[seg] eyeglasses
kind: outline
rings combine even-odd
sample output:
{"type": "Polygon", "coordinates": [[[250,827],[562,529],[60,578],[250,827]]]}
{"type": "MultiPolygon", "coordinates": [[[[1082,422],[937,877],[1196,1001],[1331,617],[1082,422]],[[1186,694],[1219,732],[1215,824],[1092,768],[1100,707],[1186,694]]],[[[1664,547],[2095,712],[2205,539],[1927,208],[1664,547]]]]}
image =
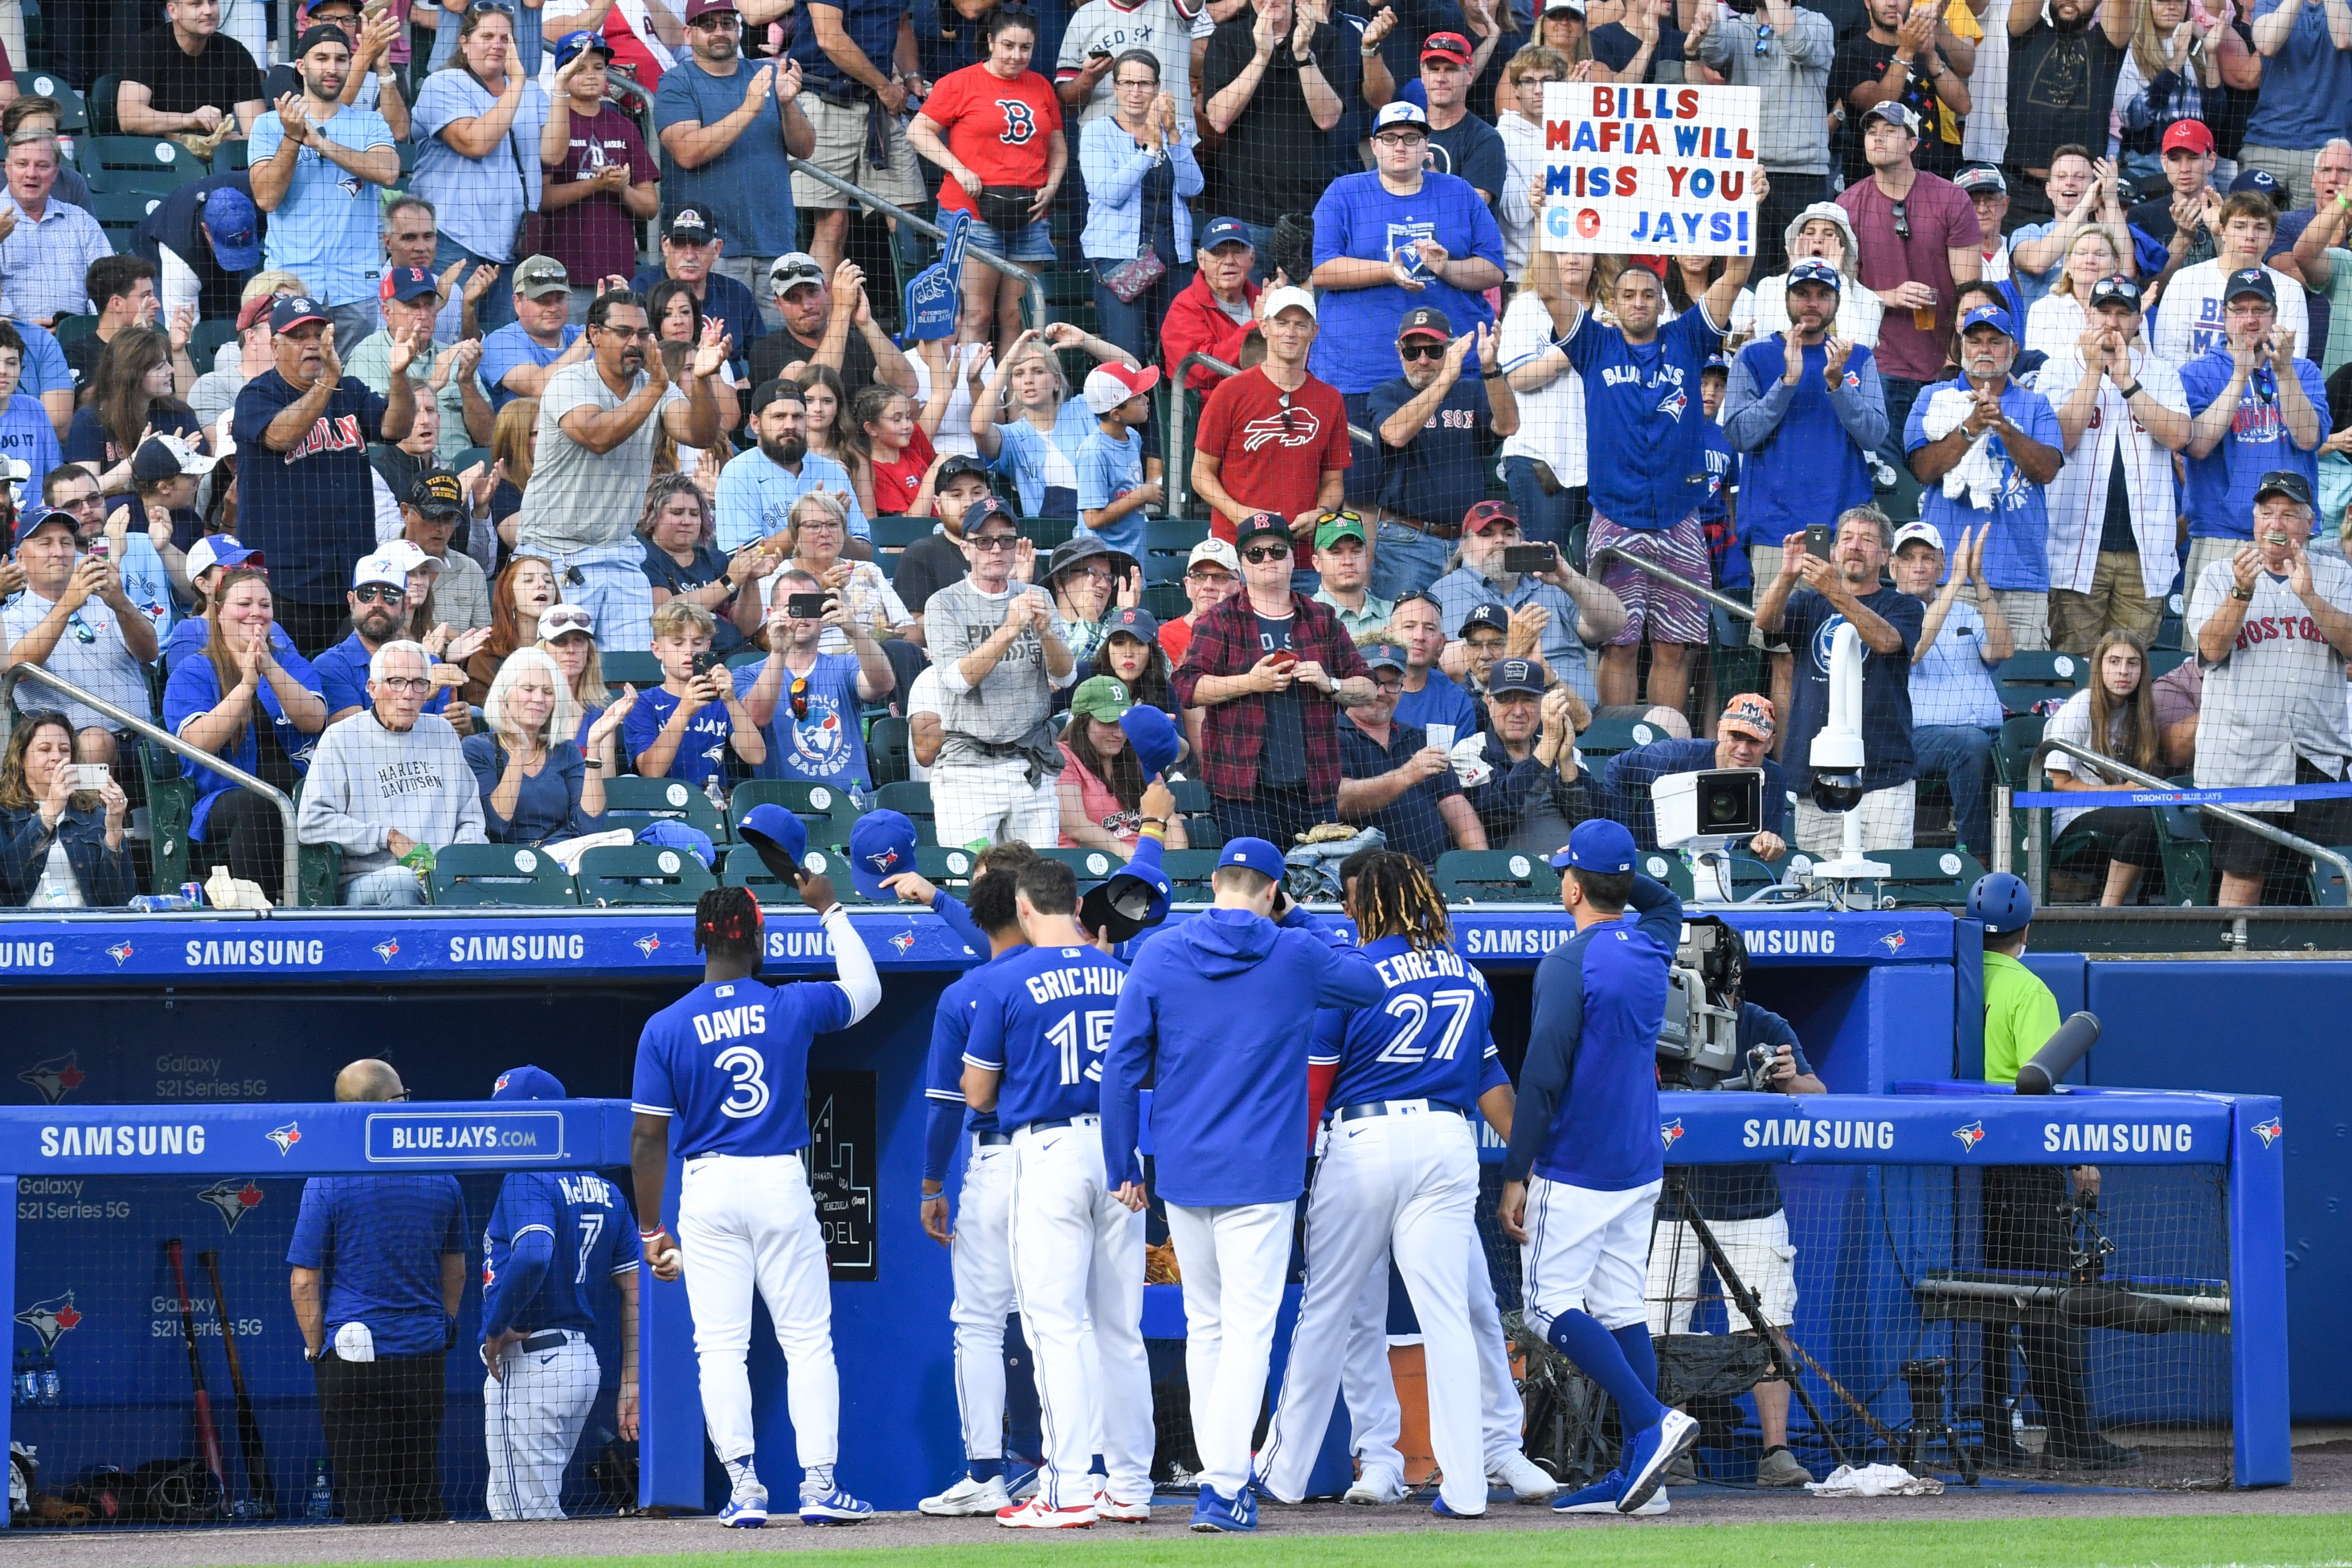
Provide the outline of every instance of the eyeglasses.
{"type": "Polygon", "coordinates": [[[1522,89],[1545,86],[1560,82],[1565,78],[1557,75],[1531,75],[1521,78],[1517,85],[1522,89]]]}
{"type": "Polygon", "coordinates": [[[1465,638],[1465,646],[1472,652],[1480,652],[1501,649],[1505,644],[1506,639],[1498,634],[1483,638],[1465,638]]]}
{"type": "Polygon", "coordinates": [[[1401,693],[1403,685],[1402,677],[1399,675],[1382,674],[1374,676],[1376,690],[1383,694],[1401,693]]]}
{"type": "Polygon", "coordinates": [[[1286,542],[1263,545],[1254,545],[1242,551],[1244,559],[1252,563],[1261,563],[1286,559],[1290,553],[1290,547],[1286,542]]]}
{"type": "Polygon", "coordinates": [[[352,597],[362,603],[373,602],[396,603],[405,601],[405,590],[381,583],[373,583],[360,586],[352,591],[352,597]]]}
{"type": "Polygon", "coordinates": [[[1205,583],[1213,582],[1230,582],[1233,575],[1219,568],[1196,568],[1187,571],[1186,577],[1191,580],[1205,583]]]}
{"type": "Polygon", "coordinates": [[[1442,360],[1446,350],[1446,345],[1422,340],[1399,346],[1400,359],[1407,362],[1422,360],[1442,360]]]}
{"type": "Polygon", "coordinates": [[[653,339],[658,337],[658,329],[651,326],[637,328],[619,327],[607,324],[597,328],[597,330],[621,338],[625,340],[637,339],[653,339]]]}
{"type": "Polygon", "coordinates": [[[1412,132],[1391,132],[1376,136],[1371,139],[1375,143],[1385,147],[1395,148],[1416,142],[1425,143],[1427,138],[1412,132]]]}
{"type": "Polygon", "coordinates": [[[430,689],[433,684],[430,679],[422,677],[383,677],[377,684],[393,693],[421,695],[430,689]]]}
{"type": "Polygon", "coordinates": [[[975,549],[983,551],[1012,550],[1016,547],[1019,536],[1015,534],[973,535],[969,541],[975,549]]]}
{"type": "Polygon", "coordinates": [[[62,500],[53,504],[59,509],[77,512],[101,507],[103,504],[103,497],[96,492],[76,499],[62,500]]]}
{"type": "Polygon", "coordinates": [[[1907,211],[1907,200],[1896,200],[1892,203],[1891,214],[1894,231],[1898,240],[1907,243],[1913,236],[1907,211]]]}

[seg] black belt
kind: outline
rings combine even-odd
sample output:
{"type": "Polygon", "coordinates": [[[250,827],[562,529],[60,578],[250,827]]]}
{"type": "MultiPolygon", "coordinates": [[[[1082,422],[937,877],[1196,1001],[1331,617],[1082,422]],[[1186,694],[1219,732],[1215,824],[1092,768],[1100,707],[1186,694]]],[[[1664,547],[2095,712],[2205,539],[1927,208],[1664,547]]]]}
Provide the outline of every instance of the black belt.
{"type": "MultiPolygon", "coordinates": [[[[1341,1123],[1366,1118],[1416,1113],[1406,1110],[1392,1110],[1391,1102],[1366,1102],[1343,1107],[1331,1114],[1330,1121],[1341,1123]]],[[[1433,1100],[1425,1102],[1427,1112],[1443,1113],[1466,1118],[1466,1113],[1452,1104],[1433,1100]]]]}
{"type": "Polygon", "coordinates": [[[530,1354],[561,1348],[570,1343],[571,1336],[569,1331],[549,1330],[528,1336],[520,1342],[519,1348],[522,1353],[530,1354]]]}
{"type": "Polygon", "coordinates": [[[1015,1133],[1023,1131],[1038,1132],[1067,1128],[1077,1124],[1080,1121],[1091,1119],[1099,1120],[1098,1115],[1090,1113],[1087,1116],[1037,1120],[1024,1124],[1021,1127],[1014,1129],[1015,1133]]]}
{"type": "Polygon", "coordinates": [[[1000,1146],[1008,1145],[1011,1141],[1011,1135],[1000,1131],[990,1131],[981,1130],[973,1134],[976,1145],[982,1147],[1000,1146]]]}

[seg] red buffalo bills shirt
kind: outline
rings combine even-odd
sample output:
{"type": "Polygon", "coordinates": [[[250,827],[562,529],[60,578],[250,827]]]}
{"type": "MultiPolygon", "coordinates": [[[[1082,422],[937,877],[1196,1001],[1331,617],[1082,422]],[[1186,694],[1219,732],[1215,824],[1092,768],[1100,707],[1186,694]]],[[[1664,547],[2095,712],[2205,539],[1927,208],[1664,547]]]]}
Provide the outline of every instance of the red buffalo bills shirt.
{"type": "MultiPolygon", "coordinates": [[[[995,75],[982,63],[954,71],[939,82],[922,106],[921,115],[941,128],[941,138],[952,153],[981,176],[984,185],[1041,189],[1048,175],[1052,136],[1063,128],[1062,110],[1054,89],[1043,75],[1028,70],[1010,81],[995,75]]],[[[938,196],[941,209],[977,214],[976,203],[951,175],[943,181],[938,196]]]]}
{"type": "MultiPolygon", "coordinates": [[[[1297,392],[1284,392],[1258,366],[1226,379],[1206,399],[1196,436],[1196,449],[1220,459],[1219,482],[1246,511],[1270,511],[1291,518],[1317,505],[1322,474],[1349,468],[1352,461],[1344,403],[1337,390],[1310,375],[1297,392]]],[[[1212,518],[1213,532],[1231,543],[1235,538],[1234,519],[1217,512],[1212,518]]]]}
{"type": "Polygon", "coordinates": [[[232,428],[238,453],[238,538],[269,559],[272,588],[279,595],[305,603],[341,603],[358,560],[375,548],[373,495],[366,445],[382,437],[387,401],[349,377],[342,380],[309,431],[283,453],[270,449],[263,437],[272,420],[304,395],[272,369],[248,382],[236,397],[232,428]]]}

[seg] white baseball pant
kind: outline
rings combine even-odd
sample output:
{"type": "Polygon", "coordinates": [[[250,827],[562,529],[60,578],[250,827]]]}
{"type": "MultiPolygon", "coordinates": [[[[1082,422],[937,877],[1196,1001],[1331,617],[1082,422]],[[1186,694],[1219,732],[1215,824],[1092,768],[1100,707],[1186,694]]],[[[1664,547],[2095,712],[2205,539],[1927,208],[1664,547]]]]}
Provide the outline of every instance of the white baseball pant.
{"type": "MultiPolygon", "coordinates": [[[[1791,1324],[1798,1297],[1793,1265],[1797,1249],[1790,1243],[1785,1209],[1759,1218],[1713,1220],[1707,1224],[1731,1267],[1758,1296],[1764,1322],[1778,1328],[1791,1324]]],[[[1707,1260],[1696,1230],[1686,1223],[1671,1221],[1658,1224],[1652,1241],[1647,1284],[1652,1334],[1687,1333],[1698,1301],[1702,1268],[1707,1260]]],[[[1753,1333],[1753,1327],[1725,1291],[1730,1333],[1753,1333]]]]}
{"type": "Polygon", "coordinates": [[[1097,1117],[1088,1115],[1058,1128],[1023,1129],[1013,1134],[1013,1180],[1010,1224],[1012,1270],[1025,1338],[1034,1354],[1046,1470],[1041,1485],[1048,1507],[1081,1507],[1092,1504],[1091,1455],[1103,1456],[1107,1495],[1118,1501],[1148,1501],[1154,1442],[1151,1385],[1139,1322],[1145,1265],[1142,1217],[1115,1199],[1107,1183],[1097,1117]]]}
{"type": "Polygon", "coordinates": [[[950,1250],[955,1383],[967,1459],[992,1459],[1003,1458],[1006,1394],[1003,1347],[1005,1320],[1013,1306],[1014,1293],[1008,1235],[1014,1157],[1009,1145],[974,1144],[962,1178],[950,1250]]]}
{"type": "Polygon", "coordinates": [[[486,1376],[483,1392],[488,1474],[487,1508],[493,1520],[563,1520],[561,1501],[564,1476],[579,1436],[598,1393],[601,1369],[597,1354],[586,1335],[572,1331],[547,1331],[563,1335],[562,1343],[530,1352],[514,1345],[501,1360],[499,1377],[486,1376]]]}
{"type": "Polygon", "coordinates": [[[1030,784],[1026,762],[1013,760],[942,763],[932,768],[930,781],[937,843],[946,847],[984,847],[1018,839],[1038,848],[1053,848],[1060,840],[1059,799],[1053,776],[1030,784]]]}
{"type": "Polygon", "coordinates": [[[1532,1328],[1548,1338],[1553,1322],[1562,1313],[1580,1308],[1609,1331],[1647,1322],[1645,1291],[1654,1210],[1662,1181],[1622,1191],[1588,1189],[1536,1176],[1529,1185],[1524,1227],[1529,1239],[1523,1249],[1523,1288],[1526,1318],[1532,1328]]]}
{"type": "MultiPolygon", "coordinates": [[[[1447,1508],[1464,1516],[1484,1512],[1487,1499],[1477,1364],[1469,1322],[1466,1237],[1475,1239],[1478,1178],[1475,1136],[1462,1115],[1426,1108],[1334,1124],[1307,1203],[1307,1279],[1294,1344],[1339,1343],[1369,1299],[1374,1265],[1391,1249],[1423,1329],[1432,1448],[1442,1475],[1441,1492],[1447,1508]]],[[[1310,1355],[1291,1360],[1261,1463],[1276,1496],[1297,1496],[1328,1426],[1339,1369],[1328,1357],[1310,1355]]]]}
{"type": "Polygon", "coordinates": [[[742,1156],[710,1155],[686,1162],[679,1202],[679,1242],[698,1359],[705,1418],[714,1450],[722,1461],[744,1458],[755,1451],[751,1400],[746,1363],[754,1290],[766,1305],[788,1367],[787,1401],[799,1464],[803,1468],[835,1463],[838,1447],[839,1385],[831,1336],[828,1263],[803,1160],[797,1155],[742,1156]]]}
{"type": "Polygon", "coordinates": [[[1251,1444],[1266,1393],[1272,1343],[1288,1270],[1295,1202],[1192,1207],[1169,1203],[1165,1208],[1181,1276],[1187,1336],[1186,1366],[1195,1443],[1202,1464],[1199,1482],[1229,1500],[1238,1497],[1251,1477],[1251,1444]]]}

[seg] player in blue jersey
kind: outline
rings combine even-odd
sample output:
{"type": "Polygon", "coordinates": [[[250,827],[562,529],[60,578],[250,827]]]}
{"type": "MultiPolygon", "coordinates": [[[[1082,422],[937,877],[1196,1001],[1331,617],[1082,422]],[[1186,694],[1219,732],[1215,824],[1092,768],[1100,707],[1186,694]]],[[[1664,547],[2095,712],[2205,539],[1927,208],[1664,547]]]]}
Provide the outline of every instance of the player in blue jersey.
{"type": "Polygon", "coordinates": [[[1566,872],[1561,896],[1578,934],[1546,956],[1535,977],[1533,1018],[1497,1215],[1504,1232],[1523,1244],[1527,1321],[1614,1398],[1627,1439],[1620,1471],[1552,1504],[1562,1512],[1663,1512],[1658,1479],[1697,1438],[1693,1418],[1658,1402],[1656,1363],[1647,1324],[1645,1289],[1653,1214],[1664,1176],[1654,1061],[1673,956],[1680,940],[1682,906],[1671,890],[1633,871],[1636,851],[1630,831],[1615,821],[1595,818],[1579,825],[1553,864],[1566,872]]]}
{"type": "Polygon", "coordinates": [[[1149,1521],[1154,1436],[1150,1379],[1140,1329],[1144,1242],[1140,1187],[1111,1188],[1100,1134],[1101,1068],[1127,967],[1092,946],[1076,920],[1079,902],[1075,870],[1063,862],[1037,859],[1015,873],[1015,915],[1028,946],[992,967],[974,1002],[962,1081],[969,1103],[1009,1130],[1013,1162],[1010,1254],[1017,1303],[1036,1370],[1046,1466],[1035,1496],[996,1515],[1007,1528],[1090,1527],[1098,1518],[1138,1523],[1149,1521]],[[1099,1492],[1090,1472],[1097,1454],[1105,1467],[1099,1492]]]}
{"type": "MultiPolygon", "coordinates": [[[[638,1044],[633,1086],[633,1176],[646,1260],[660,1280],[685,1278],[700,1367],[700,1391],[711,1444],[730,1474],[732,1492],[719,1519],[729,1527],[757,1528],[767,1521],[768,1494],[755,1474],[752,1410],[746,1363],[754,1290],[766,1304],[788,1366],[788,1408],[802,1469],[799,1513],[803,1524],[857,1523],[873,1511],[835,1483],[840,1392],[831,1341],[828,1260],[800,1151],[811,1141],[805,1109],[806,1058],[814,1037],[849,1028],[877,1006],[881,988],[872,959],[825,876],[799,873],[802,901],[816,910],[835,956],[839,979],[771,987],[757,980],[764,948],[763,921],[755,897],[740,887],[711,888],[697,901],[696,947],[706,954],[705,982],[647,1021],[638,1044]],[[668,1150],[674,1146],[684,1161],[675,1242],[660,1222],[668,1150]]],[[[805,841],[786,845],[795,865],[805,841]]]]}
{"type": "Polygon", "coordinates": [[[1307,1129],[1307,1055],[1316,1008],[1373,1006],[1384,989],[1370,963],[1335,948],[1336,932],[1290,902],[1281,890],[1282,855],[1268,841],[1239,837],[1223,845],[1212,882],[1214,907],[1144,945],[1120,994],[1101,1077],[1104,1166],[1126,1202],[1139,1200],[1139,1119],[1141,1084],[1156,1073],[1151,1111],[1156,1187],[1164,1201],[1183,1282],[1191,1412],[1202,1466],[1194,1531],[1251,1531],[1256,1526],[1250,1447],[1265,1396],[1275,1323],[1287,1271],[1295,1204],[1303,1187],[1307,1129]]]}
{"type": "MultiPolygon", "coordinates": [[[[505,1176],[485,1237],[481,1355],[488,1374],[484,1387],[488,1511],[497,1520],[562,1520],[561,1495],[565,1469],[601,1385],[601,1365],[593,1344],[595,1282],[610,1279],[620,1298],[622,1360],[616,1415],[619,1436],[634,1442],[638,1433],[638,1253],[628,1239],[629,1212],[618,1189],[594,1172],[515,1171],[505,1176]]],[[[566,1099],[563,1084],[541,1069],[523,1065],[499,1075],[491,1099],[499,1101],[566,1099]]]]}

